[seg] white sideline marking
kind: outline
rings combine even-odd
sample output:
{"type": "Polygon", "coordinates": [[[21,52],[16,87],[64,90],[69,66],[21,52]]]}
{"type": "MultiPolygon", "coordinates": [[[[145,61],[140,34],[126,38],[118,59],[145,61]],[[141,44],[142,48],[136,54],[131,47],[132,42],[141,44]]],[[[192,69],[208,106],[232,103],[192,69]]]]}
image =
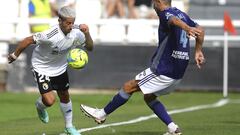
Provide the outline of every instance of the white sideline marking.
{"type": "Polygon", "coordinates": [[[230,99],[230,103],[236,104],[240,104],[240,100],[236,99],[232,99],[231,101],[230,99]]]}
{"type": "MultiPolygon", "coordinates": [[[[98,129],[109,127],[116,126],[131,124],[147,120],[153,118],[157,117],[154,113],[153,115],[145,116],[140,117],[132,120],[120,122],[108,124],[105,124],[98,126],[90,128],[84,128],[77,131],[80,132],[80,133],[93,130],[98,129]]],[[[169,114],[175,114],[179,113],[188,112],[204,109],[220,107],[226,105],[228,102],[229,104],[229,99],[222,99],[217,102],[213,104],[202,105],[196,106],[180,109],[172,110],[173,111],[168,111],[169,114]]]]}

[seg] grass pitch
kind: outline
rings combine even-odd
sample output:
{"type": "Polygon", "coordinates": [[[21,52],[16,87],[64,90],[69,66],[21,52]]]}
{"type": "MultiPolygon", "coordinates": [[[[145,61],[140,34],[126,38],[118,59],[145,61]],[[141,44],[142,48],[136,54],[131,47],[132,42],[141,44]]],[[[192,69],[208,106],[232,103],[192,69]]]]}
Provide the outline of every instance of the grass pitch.
{"type": "MultiPolygon", "coordinates": [[[[47,109],[50,117],[50,122],[46,124],[41,123],[37,116],[36,110],[34,105],[35,101],[39,95],[31,93],[10,93],[0,93],[0,135],[41,135],[45,132],[45,135],[58,135],[63,132],[64,126],[64,121],[59,106],[59,100],[52,107],[47,109]]],[[[230,93],[229,96],[230,102],[223,106],[215,108],[202,109],[194,111],[172,114],[173,119],[181,128],[184,135],[239,135],[240,131],[240,119],[239,115],[240,111],[240,93],[230,93]]],[[[157,118],[153,118],[132,124],[103,128],[82,132],[81,135],[159,135],[163,134],[167,129],[165,125],[157,118]]],[[[222,92],[175,92],[173,93],[159,98],[165,105],[168,111],[175,110],[195,106],[212,104],[218,101],[222,98],[222,92]]],[[[93,120],[88,118],[80,111],[79,107],[80,103],[96,107],[102,108],[111,99],[114,94],[72,94],[71,96],[73,104],[74,124],[78,129],[84,129],[98,126],[93,120]]],[[[119,122],[127,121],[138,118],[142,116],[148,116],[153,114],[151,110],[144,103],[142,95],[139,93],[132,96],[128,103],[123,106],[110,115],[109,116],[104,124],[118,123],[119,122]]]]}

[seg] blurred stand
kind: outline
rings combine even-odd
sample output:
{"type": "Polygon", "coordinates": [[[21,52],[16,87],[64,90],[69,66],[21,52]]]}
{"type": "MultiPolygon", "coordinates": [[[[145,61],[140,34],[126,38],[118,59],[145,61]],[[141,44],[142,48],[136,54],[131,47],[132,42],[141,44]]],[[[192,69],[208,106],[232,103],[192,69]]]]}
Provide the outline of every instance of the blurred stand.
{"type": "Polygon", "coordinates": [[[184,12],[188,13],[189,7],[189,0],[173,0],[172,3],[172,7],[176,7],[182,11],[184,11],[184,12]]]}
{"type": "Polygon", "coordinates": [[[189,1],[191,0],[183,0],[184,9],[183,12],[184,10],[187,14],[189,11],[189,1]]]}
{"type": "MultiPolygon", "coordinates": [[[[6,91],[7,80],[8,72],[7,62],[8,48],[8,43],[4,42],[0,42],[0,91],[6,91]]],[[[12,18],[16,18],[18,17],[19,5],[19,1],[17,0],[7,0],[0,4],[0,17],[5,20],[8,19],[12,18]]],[[[3,38],[7,38],[15,36],[16,28],[14,24],[6,23],[0,23],[0,34],[3,38]]]]}
{"type": "MultiPolygon", "coordinates": [[[[17,18],[19,14],[19,0],[7,0],[3,2],[0,5],[0,16],[1,20],[5,20],[13,18],[17,18]]],[[[4,22],[2,23],[0,23],[0,35],[4,38],[8,39],[10,37],[14,37],[16,30],[16,29],[15,25],[10,23],[4,22]]]]}
{"type": "Polygon", "coordinates": [[[128,10],[129,8],[128,18],[133,19],[139,19],[137,18],[146,19],[156,19],[158,18],[153,8],[152,1],[146,0],[128,0],[128,10]]]}
{"type": "Polygon", "coordinates": [[[8,64],[7,58],[8,52],[8,44],[4,42],[0,42],[0,92],[6,91],[7,80],[8,72],[8,66],[7,68],[8,64]]]}
{"type": "MultiPolygon", "coordinates": [[[[31,18],[48,19],[52,18],[53,13],[53,9],[51,9],[50,1],[48,0],[30,0],[29,3],[28,10],[29,8],[29,17],[31,18]]],[[[34,24],[36,25],[31,25],[31,32],[34,33],[43,31],[48,29],[49,28],[49,24],[36,24],[38,25],[34,24]]]]}
{"type": "Polygon", "coordinates": [[[125,7],[124,0],[105,0],[105,12],[106,12],[105,16],[106,14],[105,18],[125,18],[126,16],[125,7]]]}
{"type": "MultiPolygon", "coordinates": [[[[72,6],[70,7],[75,8],[76,4],[76,0],[54,0],[49,0],[51,6],[52,12],[53,17],[57,17],[57,13],[60,8],[64,6],[72,6]]],[[[83,1],[81,0],[77,0],[78,1],[83,1]]],[[[92,0],[88,0],[90,1],[92,0]]]]}
{"type": "Polygon", "coordinates": [[[8,71],[7,86],[7,90],[12,91],[24,91],[25,89],[25,79],[29,79],[24,77],[26,76],[26,75],[27,61],[26,63],[27,57],[26,53],[22,53],[18,58],[18,59],[11,64],[8,65],[8,71]]]}

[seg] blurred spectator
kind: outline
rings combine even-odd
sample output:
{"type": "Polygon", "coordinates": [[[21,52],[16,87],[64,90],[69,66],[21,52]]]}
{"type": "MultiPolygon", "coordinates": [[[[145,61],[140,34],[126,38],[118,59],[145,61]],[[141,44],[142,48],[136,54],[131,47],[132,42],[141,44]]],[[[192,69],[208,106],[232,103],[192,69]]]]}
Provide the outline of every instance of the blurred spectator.
{"type": "MultiPolygon", "coordinates": [[[[29,16],[32,18],[51,18],[52,16],[52,10],[50,5],[49,0],[30,0],[29,5],[29,16]]],[[[49,24],[39,24],[37,25],[31,25],[31,32],[34,33],[43,31],[49,28],[49,24]]]]}
{"type": "Polygon", "coordinates": [[[128,18],[141,18],[152,19],[156,19],[158,18],[152,6],[152,1],[150,0],[128,0],[128,10],[129,8],[128,18]]]}
{"type": "MultiPolygon", "coordinates": [[[[75,8],[76,2],[76,0],[50,0],[51,6],[51,7],[53,10],[53,16],[56,17],[59,9],[64,6],[69,6],[73,8],[75,8]]],[[[80,1],[82,0],[78,0],[80,1]]]]}
{"type": "Polygon", "coordinates": [[[128,0],[128,5],[127,3],[128,7],[128,18],[132,19],[130,18],[134,19],[137,18],[137,14],[135,10],[135,0],[128,0]]]}
{"type": "Polygon", "coordinates": [[[126,17],[124,2],[124,0],[107,0],[105,1],[106,3],[106,17],[108,18],[115,17],[122,18],[126,17]]]}

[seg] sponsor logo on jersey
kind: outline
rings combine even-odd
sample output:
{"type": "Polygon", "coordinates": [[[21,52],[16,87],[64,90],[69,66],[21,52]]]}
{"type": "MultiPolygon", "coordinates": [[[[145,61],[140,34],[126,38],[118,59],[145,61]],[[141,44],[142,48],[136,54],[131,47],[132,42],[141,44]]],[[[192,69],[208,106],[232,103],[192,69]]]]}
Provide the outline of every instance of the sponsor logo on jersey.
{"type": "Polygon", "coordinates": [[[188,60],[189,60],[189,53],[187,52],[179,51],[173,50],[173,52],[171,56],[177,59],[188,60]]]}

